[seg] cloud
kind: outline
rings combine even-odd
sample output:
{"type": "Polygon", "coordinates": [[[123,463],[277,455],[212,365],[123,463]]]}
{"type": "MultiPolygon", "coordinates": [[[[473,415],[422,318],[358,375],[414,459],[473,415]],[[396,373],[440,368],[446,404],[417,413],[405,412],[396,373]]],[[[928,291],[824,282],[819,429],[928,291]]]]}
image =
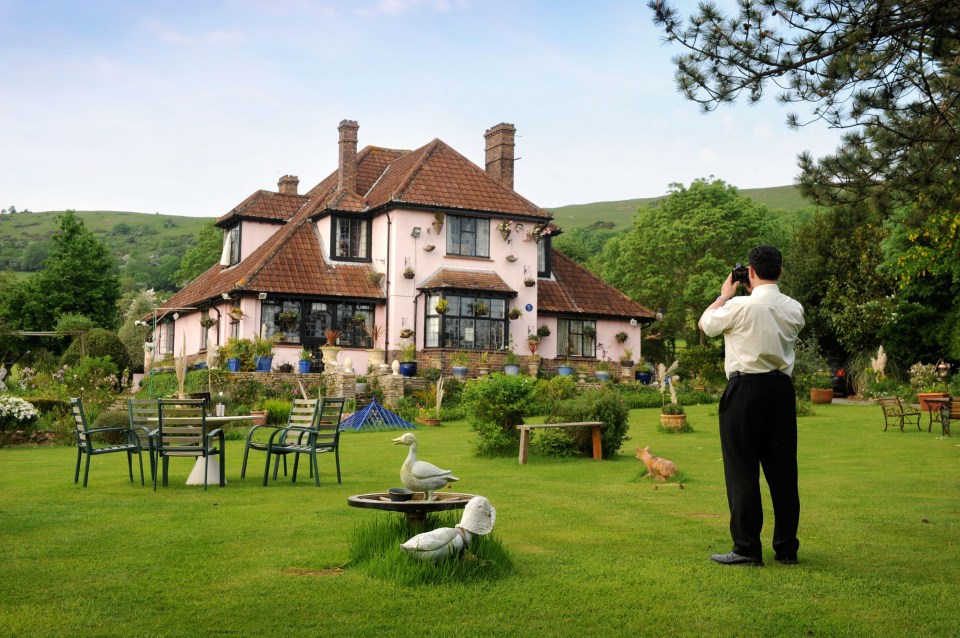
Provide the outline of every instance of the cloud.
{"type": "Polygon", "coordinates": [[[712,167],[716,165],[717,158],[716,153],[712,150],[707,148],[703,148],[698,152],[698,156],[702,163],[706,166],[712,167]]]}
{"type": "Polygon", "coordinates": [[[367,17],[396,16],[422,8],[443,13],[458,10],[465,10],[471,5],[471,0],[377,0],[374,6],[358,10],[357,14],[367,17]]]}
{"type": "Polygon", "coordinates": [[[179,46],[205,46],[209,45],[218,46],[238,44],[243,42],[245,38],[242,32],[234,30],[212,30],[196,34],[188,34],[169,25],[154,21],[145,23],[145,29],[157,36],[160,41],[179,46]]]}

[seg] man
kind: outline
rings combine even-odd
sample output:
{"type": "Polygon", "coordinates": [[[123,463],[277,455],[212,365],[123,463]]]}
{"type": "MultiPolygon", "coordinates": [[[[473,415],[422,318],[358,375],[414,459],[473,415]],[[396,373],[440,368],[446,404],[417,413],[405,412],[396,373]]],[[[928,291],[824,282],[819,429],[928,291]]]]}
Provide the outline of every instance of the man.
{"type": "Polygon", "coordinates": [[[796,564],[799,544],[797,533],[800,507],[797,476],[797,434],[795,397],[791,376],[794,365],[794,342],[804,325],[803,308],[798,302],[781,293],[777,283],[782,271],[782,255],[776,247],[762,244],[750,251],[747,288],[749,296],[735,297],[737,283],[733,279],[733,272],[723,283],[720,296],[705,310],[699,321],[700,328],[709,336],[725,335],[725,371],[729,380],[719,405],[720,434],[733,544],[731,553],[711,555],[712,560],[725,565],[763,565],[760,536],[763,520],[759,475],[761,466],[768,484],[775,516],[773,539],[774,559],[783,564],[796,564]]]}

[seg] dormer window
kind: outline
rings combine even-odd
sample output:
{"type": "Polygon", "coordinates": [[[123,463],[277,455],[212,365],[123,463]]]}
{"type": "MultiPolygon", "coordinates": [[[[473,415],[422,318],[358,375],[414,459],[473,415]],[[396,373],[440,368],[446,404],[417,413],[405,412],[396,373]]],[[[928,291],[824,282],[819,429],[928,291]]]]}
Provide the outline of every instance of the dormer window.
{"type": "Polygon", "coordinates": [[[224,240],[220,263],[223,266],[231,266],[237,264],[240,260],[240,225],[238,224],[224,231],[224,240]]]}
{"type": "Polygon", "coordinates": [[[331,253],[334,259],[353,261],[370,261],[370,247],[369,221],[364,219],[341,217],[333,217],[332,222],[333,229],[331,253]]]}

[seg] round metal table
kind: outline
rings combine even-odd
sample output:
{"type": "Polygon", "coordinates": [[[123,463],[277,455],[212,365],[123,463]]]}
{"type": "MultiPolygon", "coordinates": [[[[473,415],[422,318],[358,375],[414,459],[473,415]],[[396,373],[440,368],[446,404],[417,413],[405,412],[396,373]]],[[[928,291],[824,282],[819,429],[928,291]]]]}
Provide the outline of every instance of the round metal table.
{"type": "Polygon", "coordinates": [[[399,512],[405,514],[408,524],[412,528],[422,528],[427,513],[459,509],[463,509],[466,505],[475,495],[471,494],[453,493],[434,494],[435,500],[426,502],[424,493],[416,492],[410,501],[393,501],[387,492],[382,492],[349,496],[347,500],[349,506],[360,508],[399,512]]]}

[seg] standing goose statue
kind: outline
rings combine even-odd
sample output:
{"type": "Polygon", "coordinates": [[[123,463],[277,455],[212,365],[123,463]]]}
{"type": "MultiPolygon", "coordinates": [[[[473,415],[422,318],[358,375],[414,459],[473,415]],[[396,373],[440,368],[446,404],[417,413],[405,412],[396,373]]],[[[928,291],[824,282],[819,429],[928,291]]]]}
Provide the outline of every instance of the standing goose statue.
{"type": "Polygon", "coordinates": [[[417,440],[414,434],[408,432],[397,438],[393,439],[393,444],[409,446],[409,452],[401,468],[400,475],[402,484],[407,488],[415,492],[424,492],[426,500],[431,501],[435,499],[433,492],[444,487],[452,482],[459,481],[457,477],[453,476],[450,470],[443,470],[430,463],[417,460],[417,451],[418,447],[417,440]]]}
{"type": "Polygon", "coordinates": [[[414,536],[400,546],[402,550],[417,560],[437,560],[463,552],[471,541],[473,535],[484,535],[492,531],[496,518],[496,511],[485,497],[475,496],[466,504],[460,524],[453,528],[440,528],[414,536]]]}

